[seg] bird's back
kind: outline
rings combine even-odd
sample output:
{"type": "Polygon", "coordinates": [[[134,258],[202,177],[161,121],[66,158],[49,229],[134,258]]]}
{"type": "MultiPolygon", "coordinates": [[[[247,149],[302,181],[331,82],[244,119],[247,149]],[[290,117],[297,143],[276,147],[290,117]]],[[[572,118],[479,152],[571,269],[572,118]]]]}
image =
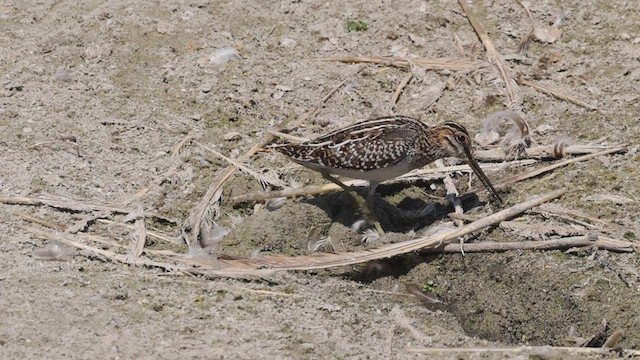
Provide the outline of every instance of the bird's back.
{"type": "Polygon", "coordinates": [[[364,173],[373,171],[378,172],[385,169],[396,168],[396,172],[400,171],[407,172],[414,168],[411,163],[416,156],[416,152],[420,151],[419,147],[420,141],[424,140],[429,128],[418,120],[412,118],[400,116],[395,116],[363,121],[312,140],[298,144],[292,144],[276,145],[274,149],[288,156],[294,161],[318,171],[325,171],[354,178],[369,179],[364,173]]]}

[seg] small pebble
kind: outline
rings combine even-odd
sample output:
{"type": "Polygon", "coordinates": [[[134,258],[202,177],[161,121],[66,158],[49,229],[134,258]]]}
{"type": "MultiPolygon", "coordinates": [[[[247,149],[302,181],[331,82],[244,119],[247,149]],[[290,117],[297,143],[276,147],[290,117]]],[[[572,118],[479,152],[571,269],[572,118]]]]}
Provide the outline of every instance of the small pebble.
{"type": "Polygon", "coordinates": [[[56,81],[70,81],[71,79],[71,75],[70,71],[65,69],[60,69],[62,70],[58,70],[53,76],[53,80],[56,81]]]}
{"type": "Polygon", "coordinates": [[[232,131],[234,132],[230,132],[224,135],[223,138],[226,141],[234,141],[238,140],[242,138],[242,135],[238,132],[232,131]]]}
{"type": "Polygon", "coordinates": [[[281,46],[289,48],[294,47],[298,44],[297,43],[295,40],[288,38],[283,38],[282,40],[281,38],[280,44],[281,46]]]}
{"type": "Polygon", "coordinates": [[[223,64],[232,60],[240,59],[240,54],[234,47],[230,46],[226,46],[216,50],[209,58],[209,62],[215,64],[219,64],[217,65],[223,64]]]}

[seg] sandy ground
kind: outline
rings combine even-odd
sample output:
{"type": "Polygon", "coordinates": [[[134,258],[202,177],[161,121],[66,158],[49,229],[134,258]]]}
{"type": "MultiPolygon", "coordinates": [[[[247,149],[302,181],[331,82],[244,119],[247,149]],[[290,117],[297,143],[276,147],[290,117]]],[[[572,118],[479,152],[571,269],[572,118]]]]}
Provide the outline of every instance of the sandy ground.
{"type": "MultiPolygon", "coordinates": [[[[273,126],[306,113],[343,80],[348,82],[293,134],[309,138],[371,116],[393,113],[415,116],[430,124],[455,119],[476,134],[485,116],[507,108],[504,84],[495,69],[488,65],[467,71],[430,71],[415,65],[414,76],[392,111],[389,100],[407,72],[394,67],[314,61],[317,57],[374,56],[445,58],[486,61],[485,51],[459,5],[451,1],[327,1],[169,1],[165,2],[93,1],[6,1],[0,3],[0,197],[54,194],[94,204],[139,205],[155,216],[148,228],[177,236],[181,224],[226,163],[192,143],[178,156],[171,156],[172,149],[188,135],[233,159],[246,151],[273,126]],[[348,21],[367,23],[367,30],[347,31],[348,21]],[[217,56],[224,47],[238,51],[223,63],[217,56]],[[137,199],[133,196],[146,187],[152,190],[137,199]]],[[[640,349],[640,262],[637,255],[589,249],[572,253],[515,251],[497,254],[409,255],[378,263],[373,277],[365,265],[320,272],[286,273],[258,281],[177,276],[155,269],[123,265],[80,251],[61,261],[47,261],[34,256],[47,242],[20,226],[36,226],[15,215],[21,211],[60,225],[76,225],[84,214],[46,208],[2,204],[0,212],[0,358],[204,358],[422,358],[409,347],[488,347],[530,345],[572,345],[575,338],[592,336],[603,318],[624,333],[620,348],[640,349]],[[433,290],[446,304],[427,307],[413,297],[395,293],[409,283],[433,290]]],[[[534,130],[534,142],[548,145],[567,135],[576,144],[629,145],[629,152],[590,160],[510,187],[502,193],[510,205],[563,186],[571,191],[556,203],[619,224],[608,234],[616,239],[636,240],[639,233],[640,164],[637,152],[640,138],[640,2],[620,1],[536,1],[528,5],[544,40],[531,42],[526,62],[511,60],[531,24],[523,8],[515,1],[476,2],[472,7],[515,77],[519,76],[581,98],[597,112],[520,85],[512,109],[522,113],[534,130]]],[[[287,201],[280,210],[271,212],[246,204],[223,203],[217,224],[231,232],[215,247],[218,253],[246,257],[257,252],[302,254],[310,227],[316,227],[342,249],[359,246],[360,237],[348,228],[357,219],[346,196],[337,193],[287,201]]],[[[444,205],[442,184],[417,183],[380,187],[380,196],[394,205],[412,208],[435,200],[444,205]]],[[[249,164],[266,176],[276,174],[290,184],[321,184],[321,177],[278,156],[259,153],[249,164]]],[[[263,189],[253,177],[240,173],[227,184],[223,198],[263,189]]],[[[129,228],[92,222],[87,231],[128,245],[129,228]]],[[[531,240],[499,227],[479,234],[473,241],[531,240]]],[[[518,167],[488,173],[494,179],[527,170],[518,167]]],[[[547,350],[521,357],[560,358],[560,353],[547,350]]],[[[480,217],[496,210],[489,205],[471,210],[480,217]]],[[[486,353],[483,358],[511,357],[518,354],[486,353]]],[[[169,246],[150,238],[149,249],[169,246]]],[[[461,189],[468,185],[465,176],[455,178],[461,189]]],[[[426,356],[459,358],[454,353],[426,356]]],[[[186,247],[168,247],[186,253],[186,247]]]]}

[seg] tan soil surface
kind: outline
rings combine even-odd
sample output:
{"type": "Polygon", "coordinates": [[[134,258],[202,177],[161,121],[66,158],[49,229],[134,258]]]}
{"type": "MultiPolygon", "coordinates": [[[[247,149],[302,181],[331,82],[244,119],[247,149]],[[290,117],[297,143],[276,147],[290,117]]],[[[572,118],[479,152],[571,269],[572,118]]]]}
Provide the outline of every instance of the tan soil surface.
{"type": "MultiPolygon", "coordinates": [[[[445,58],[486,61],[485,50],[457,2],[449,1],[143,1],[7,1],[0,2],[0,197],[53,194],[96,204],[126,204],[143,187],[152,189],[137,203],[168,221],[149,221],[149,227],[173,235],[226,163],[192,143],[177,158],[171,156],[172,148],[188,135],[230,157],[237,158],[282,120],[300,117],[345,79],[348,83],[293,135],[310,138],[371,116],[389,114],[390,100],[407,70],[382,66],[315,61],[317,57],[378,56],[445,58]],[[220,48],[236,49],[240,55],[222,64],[211,61],[220,48]],[[348,21],[363,21],[369,28],[348,32],[348,21]]],[[[640,261],[637,255],[589,249],[571,253],[514,251],[494,254],[406,255],[367,266],[356,266],[325,271],[283,273],[267,280],[209,279],[168,274],[158,269],[126,266],[80,251],[64,261],[47,261],[33,256],[47,241],[18,227],[29,224],[15,215],[19,210],[64,225],[74,225],[83,214],[46,208],[2,204],[0,214],[0,358],[228,359],[313,358],[344,359],[423,358],[406,350],[411,347],[491,347],[529,345],[573,345],[573,338],[592,336],[603,318],[625,332],[619,347],[640,349],[640,261]],[[414,297],[392,293],[406,284],[430,287],[445,303],[427,307],[414,297]]],[[[477,1],[471,6],[514,74],[575,96],[598,108],[596,112],[519,85],[516,110],[525,115],[537,144],[551,144],[566,134],[576,144],[628,144],[629,152],[576,164],[501,191],[510,205],[563,186],[571,191],[555,203],[620,224],[611,237],[635,241],[639,235],[640,165],[640,1],[535,1],[528,5],[539,28],[562,33],[557,38],[531,42],[526,63],[509,60],[531,25],[525,11],[516,1],[477,1]]],[[[225,202],[230,196],[263,190],[255,179],[240,172],[226,185],[218,224],[231,232],[216,247],[217,253],[245,257],[256,253],[305,254],[308,231],[314,226],[340,250],[361,248],[360,236],[349,229],[358,218],[350,198],[340,192],[288,201],[277,211],[225,202]]],[[[505,108],[504,82],[490,65],[467,72],[426,70],[418,66],[393,112],[413,116],[431,124],[456,120],[476,134],[484,117],[505,108]]],[[[395,206],[411,211],[436,200],[440,219],[447,211],[440,181],[380,186],[377,197],[384,224],[404,240],[411,226],[389,220],[395,206]]],[[[254,170],[271,169],[288,182],[323,184],[322,177],[281,157],[261,152],[249,164],[254,170]]],[[[115,225],[92,224],[89,231],[128,245],[129,230],[115,225]]],[[[530,241],[506,228],[480,232],[473,241],[530,241]]],[[[523,171],[527,168],[511,168],[487,173],[493,180],[523,171]]],[[[461,354],[462,358],[510,358],[518,354],[461,354]]],[[[147,248],[187,251],[150,238],[147,248]]],[[[497,209],[488,204],[469,211],[480,217],[497,209]]],[[[551,350],[521,357],[563,358],[551,350]]],[[[458,187],[467,190],[468,177],[456,176],[458,187]]],[[[433,358],[460,358],[454,354],[436,354],[433,358]]],[[[432,219],[415,228],[419,234],[432,219]]]]}

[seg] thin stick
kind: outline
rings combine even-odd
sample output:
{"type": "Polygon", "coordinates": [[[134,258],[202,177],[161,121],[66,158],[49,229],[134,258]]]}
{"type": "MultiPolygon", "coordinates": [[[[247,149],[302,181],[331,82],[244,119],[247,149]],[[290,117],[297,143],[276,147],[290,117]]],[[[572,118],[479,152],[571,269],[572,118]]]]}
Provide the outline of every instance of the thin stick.
{"type": "Polygon", "coordinates": [[[301,298],[302,296],[303,295],[292,293],[287,293],[278,291],[274,291],[257,289],[252,289],[244,287],[236,286],[227,286],[225,289],[229,288],[248,292],[262,295],[266,295],[279,296],[286,297],[301,298]]]}
{"type": "MultiPolygon", "coordinates": [[[[464,214],[464,212],[459,196],[458,198],[459,193],[449,173],[445,173],[443,181],[447,192],[447,197],[449,201],[454,208],[454,213],[459,215],[464,214]]],[[[439,159],[434,162],[438,169],[442,169],[446,167],[444,163],[443,159],[439,159]]],[[[454,223],[459,227],[463,225],[463,220],[454,219],[454,223]]]]}
{"type": "Polygon", "coordinates": [[[406,60],[407,59],[376,57],[347,57],[343,58],[333,57],[328,57],[326,58],[317,58],[312,60],[323,61],[332,61],[346,63],[369,63],[402,68],[408,68],[414,65],[419,65],[424,68],[428,69],[437,70],[468,71],[483,67],[484,63],[478,61],[455,59],[429,59],[425,58],[406,60]]]}
{"type": "Polygon", "coordinates": [[[132,209],[103,205],[89,204],[59,196],[45,194],[41,194],[33,197],[0,197],[0,203],[16,205],[23,205],[40,206],[44,205],[56,208],[80,212],[95,211],[104,211],[128,214],[133,211],[132,209]]]}
{"type": "MultiPolygon", "coordinates": [[[[586,161],[597,157],[622,151],[627,149],[624,147],[617,147],[602,151],[566,160],[537,169],[502,180],[494,184],[495,189],[502,188],[514,183],[525,180],[573,163],[586,161]]],[[[487,190],[483,188],[475,188],[467,194],[474,193],[478,194],[486,192],[487,190]]]]}
{"type": "Polygon", "coordinates": [[[565,208],[561,206],[552,204],[543,204],[539,209],[534,211],[541,213],[550,213],[558,215],[565,215],[583,218],[593,223],[597,223],[609,228],[608,231],[612,231],[616,229],[620,231],[624,230],[623,226],[603,219],[598,218],[589,214],[576,210],[565,208]]]}
{"type": "Polygon", "coordinates": [[[143,205],[139,205],[136,214],[135,212],[136,218],[135,216],[134,231],[130,235],[131,238],[128,251],[126,257],[126,261],[133,264],[138,257],[143,253],[146,241],[147,235],[143,205]]]}
{"type": "Polygon", "coordinates": [[[508,98],[507,106],[510,107],[516,103],[516,90],[513,89],[512,85],[512,81],[506,70],[507,67],[504,63],[502,57],[496,49],[484,28],[478,19],[477,19],[468,5],[466,0],[458,0],[459,3],[468,19],[484,46],[490,62],[496,66],[505,84],[507,92],[508,98]]]}
{"type": "MultiPolygon", "coordinates": [[[[235,196],[229,200],[233,203],[247,202],[256,201],[264,201],[272,198],[283,197],[311,196],[329,192],[342,190],[340,187],[334,184],[326,184],[321,186],[307,186],[295,189],[287,189],[274,191],[253,193],[235,196]]],[[[431,168],[415,170],[393,179],[384,182],[384,184],[390,184],[417,179],[426,180],[438,180],[444,178],[444,174],[452,172],[472,172],[473,170],[467,165],[457,165],[453,166],[448,166],[441,168],[431,168]]],[[[500,169],[505,166],[518,165],[530,165],[537,162],[534,160],[519,160],[509,162],[505,164],[481,164],[482,170],[500,169]]],[[[367,186],[367,182],[362,180],[343,181],[346,186],[367,186]]]]}
{"type": "Polygon", "coordinates": [[[269,134],[279,138],[284,139],[291,142],[297,143],[301,143],[306,141],[309,140],[305,138],[292,135],[278,131],[272,130],[267,130],[269,134]]]}
{"type": "Polygon", "coordinates": [[[275,179],[268,179],[246,165],[239,161],[230,158],[217,151],[206,145],[194,140],[193,142],[200,147],[226,162],[230,165],[248,174],[260,182],[270,184],[276,186],[284,186],[284,183],[280,181],[275,179]]]}
{"type": "MultiPolygon", "coordinates": [[[[179,241],[175,239],[175,237],[168,236],[159,232],[154,231],[147,229],[147,235],[176,245],[184,245],[184,243],[179,241]]],[[[107,219],[96,219],[96,222],[100,222],[100,223],[116,225],[128,228],[132,230],[136,228],[132,225],[125,223],[111,220],[107,219]]]]}
{"type": "Polygon", "coordinates": [[[586,108],[590,110],[598,110],[598,107],[592,105],[572,95],[566,93],[559,90],[548,87],[525,79],[521,77],[516,80],[518,84],[523,85],[529,86],[538,91],[552,96],[562,100],[568,101],[575,104],[586,108]]]}
{"type": "Polygon", "coordinates": [[[518,347],[484,347],[462,348],[445,348],[447,347],[420,348],[410,347],[406,349],[409,352],[424,354],[447,354],[470,353],[510,353],[514,354],[523,353],[547,353],[551,350],[559,351],[565,353],[568,357],[572,354],[594,354],[609,355],[618,357],[633,356],[640,356],[640,350],[629,349],[619,350],[604,348],[576,347],[533,346],[522,346],[518,347]]]}
{"type": "Polygon", "coordinates": [[[27,213],[23,212],[16,212],[13,214],[21,218],[46,227],[54,229],[54,230],[63,232],[67,230],[67,226],[61,225],[39,218],[27,213]]]}
{"type": "MultiPolygon", "coordinates": [[[[19,228],[50,240],[58,241],[76,248],[90,252],[116,262],[131,264],[125,255],[119,254],[88,245],[76,240],[71,234],[51,233],[36,228],[18,225],[19,228]]],[[[161,268],[172,272],[177,271],[191,272],[193,269],[187,266],[175,264],[171,264],[154,261],[142,258],[136,258],[132,264],[161,268]]]]}
{"type": "MultiPolygon", "coordinates": [[[[502,252],[514,250],[545,250],[566,249],[580,247],[592,247],[617,252],[633,252],[637,247],[634,243],[606,238],[597,238],[587,235],[585,236],[579,236],[540,241],[500,242],[466,243],[462,245],[462,250],[466,253],[493,252],[502,252]]],[[[437,254],[456,253],[460,253],[461,249],[460,244],[452,243],[441,247],[424,249],[425,252],[437,254]]]]}
{"type": "MultiPolygon", "coordinates": [[[[581,145],[578,144],[565,147],[562,150],[565,155],[577,155],[590,154],[603,151],[617,149],[612,152],[621,152],[626,151],[626,146],[619,146],[581,145]]],[[[532,159],[556,159],[557,157],[555,153],[557,149],[554,149],[557,144],[550,145],[542,145],[536,146],[526,149],[527,158],[532,159]]],[[[503,161],[509,158],[509,156],[500,146],[489,150],[479,150],[473,153],[475,158],[480,161],[503,161]]]]}
{"type": "Polygon", "coordinates": [[[399,99],[400,96],[406,87],[413,77],[413,75],[410,71],[409,73],[405,75],[405,76],[399,84],[397,88],[392,97],[391,102],[389,109],[390,112],[395,108],[396,104],[399,99]]]}

